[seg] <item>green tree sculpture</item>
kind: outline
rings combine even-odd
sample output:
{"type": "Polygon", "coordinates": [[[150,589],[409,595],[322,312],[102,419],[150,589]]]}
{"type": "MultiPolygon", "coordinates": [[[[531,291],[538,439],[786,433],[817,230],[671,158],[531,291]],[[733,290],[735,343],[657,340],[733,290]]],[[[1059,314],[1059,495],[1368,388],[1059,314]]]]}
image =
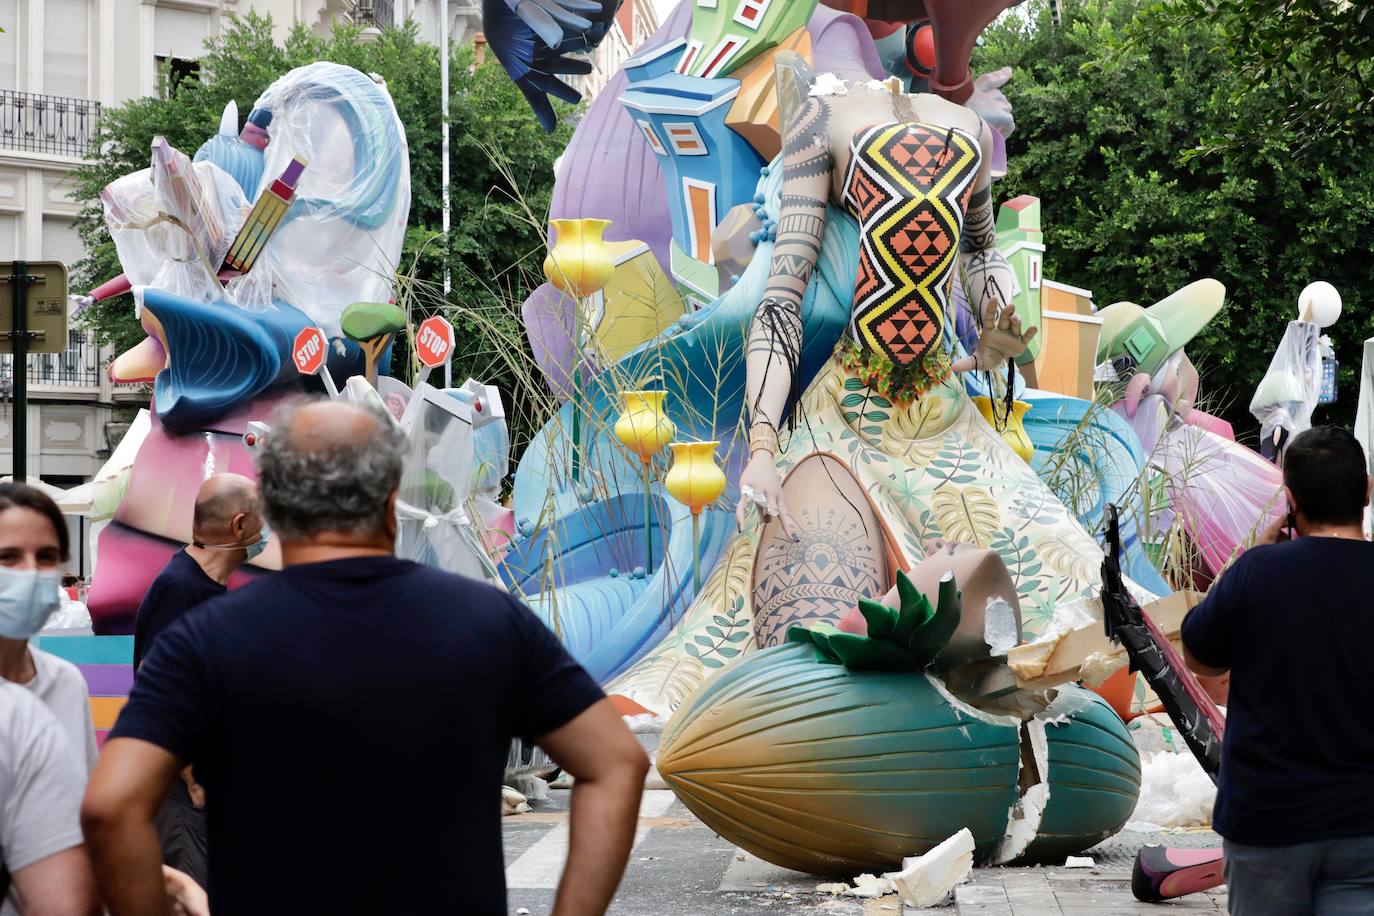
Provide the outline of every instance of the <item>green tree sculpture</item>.
{"type": "Polygon", "coordinates": [[[366,364],[366,380],[375,387],[377,379],[377,366],[384,352],[394,339],[395,335],[406,327],[406,313],[396,305],[391,303],[356,302],[345,308],[340,319],[341,329],[348,338],[358,343],[364,353],[366,364]]]}

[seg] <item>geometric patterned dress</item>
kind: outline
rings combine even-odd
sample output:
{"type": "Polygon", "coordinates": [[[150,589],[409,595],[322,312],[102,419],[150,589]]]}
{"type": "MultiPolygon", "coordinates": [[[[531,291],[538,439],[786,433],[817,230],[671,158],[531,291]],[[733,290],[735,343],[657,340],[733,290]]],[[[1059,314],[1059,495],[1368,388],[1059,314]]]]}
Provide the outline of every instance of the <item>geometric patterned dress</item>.
{"type": "Polygon", "coordinates": [[[866,128],[852,139],[850,164],[844,185],[843,204],[862,227],[858,276],[854,295],[851,334],[862,349],[885,355],[900,367],[922,359],[937,342],[943,329],[952,282],[955,276],[965,212],[981,160],[980,146],[972,136],[955,128],[941,129],[920,123],[894,123],[866,128]]]}

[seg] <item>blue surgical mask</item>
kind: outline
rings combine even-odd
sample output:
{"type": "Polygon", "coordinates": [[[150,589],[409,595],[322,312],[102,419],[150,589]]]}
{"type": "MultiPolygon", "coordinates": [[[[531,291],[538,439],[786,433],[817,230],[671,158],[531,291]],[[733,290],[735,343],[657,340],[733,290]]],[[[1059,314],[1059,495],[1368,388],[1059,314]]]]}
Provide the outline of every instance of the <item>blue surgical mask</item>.
{"type": "Polygon", "coordinates": [[[271,534],[270,527],[264,521],[260,534],[260,539],[256,542],[248,546],[246,552],[246,561],[251,561],[261,555],[265,550],[270,540],[271,534]]]}
{"type": "Polygon", "coordinates": [[[59,594],[61,573],[55,570],[46,571],[0,567],[0,636],[25,640],[38,633],[49,617],[60,605],[61,599],[59,594]]]}
{"type": "Polygon", "coordinates": [[[242,549],[246,551],[245,562],[253,560],[264,552],[270,540],[270,529],[264,520],[258,536],[258,540],[250,544],[208,544],[196,541],[192,542],[194,546],[200,548],[234,550],[242,549]]]}

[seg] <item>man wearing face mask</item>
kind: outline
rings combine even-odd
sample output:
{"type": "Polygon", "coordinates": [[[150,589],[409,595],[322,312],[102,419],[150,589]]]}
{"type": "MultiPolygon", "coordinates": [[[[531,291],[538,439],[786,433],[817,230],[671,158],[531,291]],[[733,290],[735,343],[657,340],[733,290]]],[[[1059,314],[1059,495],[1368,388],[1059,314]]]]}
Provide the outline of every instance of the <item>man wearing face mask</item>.
{"type": "MultiPolygon", "coordinates": [[[[250,479],[234,473],[221,473],[210,476],[199,489],[194,509],[191,545],[176,553],[151,585],[139,609],[135,625],[134,662],[137,669],[159,635],[194,608],[227,592],[227,580],[242,564],[262,554],[270,537],[259,510],[257,485],[250,479]]],[[[204,886],[207,881],[207,831],[203,789],[195,781],[189,766],[173,784],[156,820],[164,861],[204,886]]]]}
{"type": "Polygon", "coordinates": [[[137,613],[134,635],[134,663],[137,668],[159,634],[193,608],[226,592],[228,579],[240,566],[261,554],[268,542],[269,534],[261,517],[256,484],[246,476],[230,473],[219,473],[207,478],[198,491],[193,516],[193,542],[175,554],[151,585],[137,613]]]}

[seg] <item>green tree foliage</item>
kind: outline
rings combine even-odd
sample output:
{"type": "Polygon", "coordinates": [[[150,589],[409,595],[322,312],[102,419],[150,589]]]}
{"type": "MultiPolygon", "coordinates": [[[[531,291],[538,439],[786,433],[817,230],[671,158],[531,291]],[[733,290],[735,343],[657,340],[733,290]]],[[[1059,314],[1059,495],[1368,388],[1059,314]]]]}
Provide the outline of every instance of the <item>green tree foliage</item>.
{"type": "MultiPolygon", "coordinates": [[[[318,60],[335,61],[384,78],[406,132],[409,146],[412,198],[409,225],[399,270],[415,322],[441,307],[444,249],[442,240],[440,75],[438,47],[419,42],[414,25],[386,31],[373,43],[358,43],[358,29],[340,27],[324,39],[297,25],[282,47],[273,43],[271,20],[251,13],[242,18],[227,17],[221,35],[208,41],[197,80],[182,81],[171,99],[165,94],[134,100],[103,113],[100,157],[75,172],[75,196],[85,204],[80,229],[90,255],[80,266],[74,288],[87,288],[121,272],[103,217],[98,194],[111,179],[148,166],[150,143],[159,134],[190,156],[216,130],[224,105],[233,98],[244,117],[264,88],[289,69],[318,60]]],[[[524,345],[517,308],[537,276],[544,252],[543,221],[552,193],[553,163],[571,136],[566,123],[552,136],[540,130],[515,86],[492,58],[475,67],[472,48],[464,46],[451,54],[451,302],[457,339],[454,373],[456,383],[471,375],[511,391],[513,362],[511,348],[524,345]]],[[[84,318],[100,340],[122,349],[142,339],[130,297],[123,296],[95,305],[84,318]]]]}
{"type": "Polygon", "coordinates": [[[1150,11],[1156,21],[1185,26],[1206,22],[1218,38],[1216,53],[1223,55],[1241,76],[1231,91],[1232,118],[1217,125],[1205,146],[1214,149],[1252,143],[1258,136],[1287,133],[1291,145],[1305,150],[1314,146],[1318,152],[1336,138],[1350,146],[1365,139],[1374,120],[1374,4],[1367,0],[1171,0],[1150,11]],[[1259,101],[1260,118],[1252,120],[1240,114],[1256,110],[1251,101],[1259,101]]]}
{"type": "Polygon", "coordinates": [[[1144,14],[1133,0],[1070,0],[1061,27],[1052,26],[1046,4],[1031,3],[1026,17],[1009,16],[988,32],[974,62],[977,72],[1011,64],[1017,72],[1006,88],[1019,127],[1009,142],[1010,173],[995,189],[1000,200],[1028,192],[1042,198],[1047,277],[1092,289],[1099,306],[1124,299],[1148,305],[1190,281],[1212,275],[1228,287],[1227,307],[1187,350],[1203,372],[1203,391],[1241,431],[1256,427],[1246,408],[1288,320],[1296,316],[1296,297],[1306,283],[1321,278],[1334,283],[1344,297],[1344,316],[1331,332],[1342,363],[1343,404],[1318,413],[1318,419],[1352,418],[1361,339],[1369,335],[1374,271],[1368,218],[1374,211],[1374,148],[1327,144],[1318,155],[1296,158],[1282,132],[1205,156],[1189,156],[1214,127],[1238,116],[1258,124],[1271,101],[1262,94],[1236,97],[1247,75],[1215,50],[1225,34],[1207,20],[1167,20],[1144,14]]]}

